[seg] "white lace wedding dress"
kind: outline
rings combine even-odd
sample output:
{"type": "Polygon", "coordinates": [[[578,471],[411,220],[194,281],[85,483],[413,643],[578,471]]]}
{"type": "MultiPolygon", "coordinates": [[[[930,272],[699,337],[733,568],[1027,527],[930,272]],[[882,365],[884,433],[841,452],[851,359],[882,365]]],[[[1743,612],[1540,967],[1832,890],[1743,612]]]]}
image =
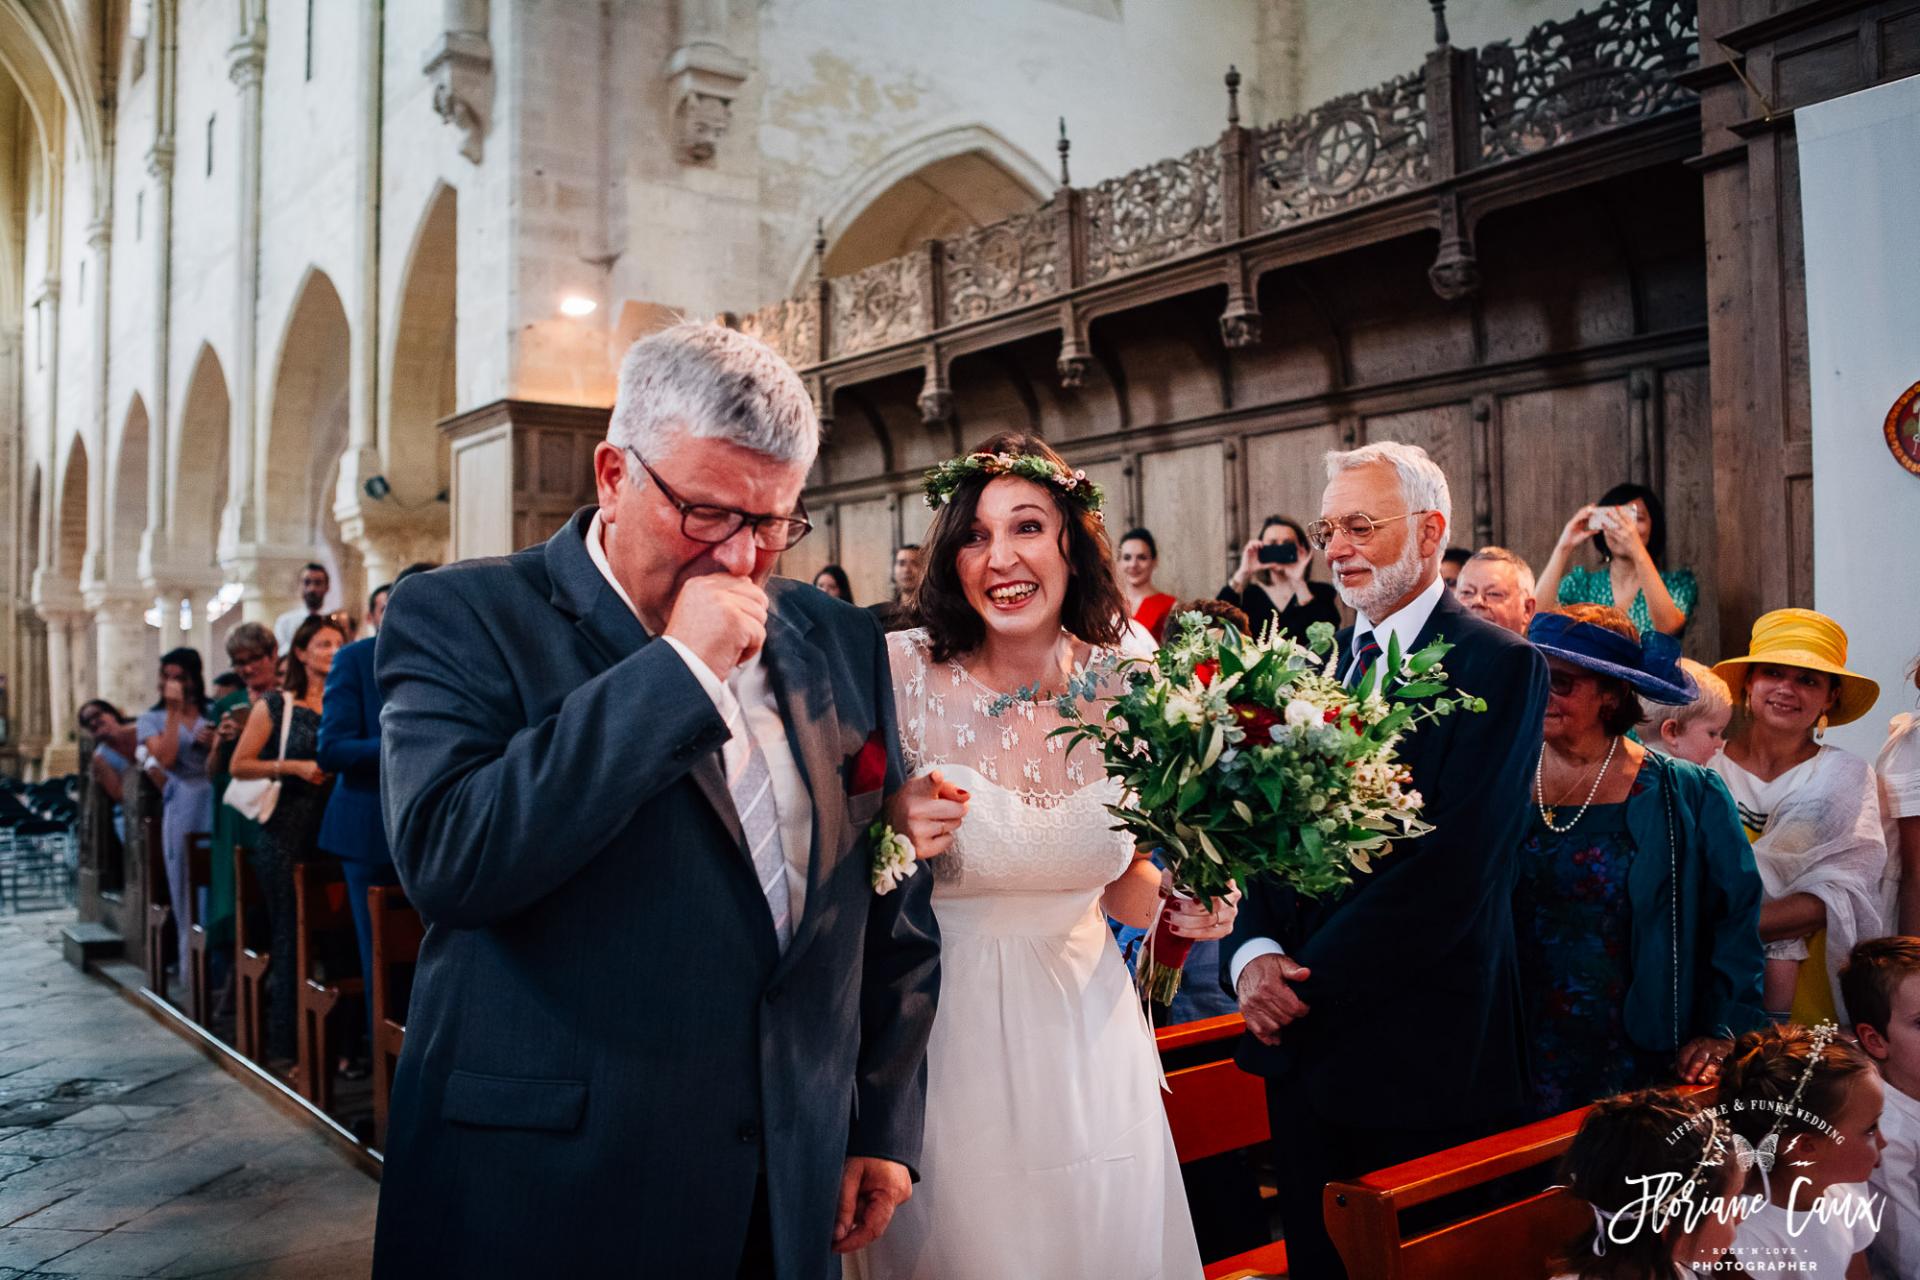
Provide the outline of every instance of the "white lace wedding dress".
{"type": "Polygon", "coordinates": [[[1119,794],[1089,746],[1069,752],[1047,733],[1065,722],[1051,702],[1012,701],[998,717],[989,713],[997,697],[956,662],[931,663],[923,630],[888,637],[903,746],[911,774],[934,769],[972,795],[952,850],[921,865],[935,876],[933,902],[941,933],[941,985],[929,1052],[929,1089],[920,1182],[881,1240],[854,1259],[848,1274],[860,1280],[997,1280],[1099,1276],[1100,1280],[1196,1280],[1203,1272],[1163,1106],[1153,1040],[1100,907],[1101,890],[1129,866],[1134,845],[1102,808],[1119,794]]]}

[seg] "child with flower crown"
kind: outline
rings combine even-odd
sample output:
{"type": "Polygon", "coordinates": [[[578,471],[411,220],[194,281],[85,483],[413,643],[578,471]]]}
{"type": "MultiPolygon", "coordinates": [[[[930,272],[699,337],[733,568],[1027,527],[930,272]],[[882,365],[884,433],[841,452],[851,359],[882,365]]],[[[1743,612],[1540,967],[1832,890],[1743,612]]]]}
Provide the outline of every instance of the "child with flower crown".
{"type": "Polygon", "coordinates": [[[1569,1245],[1557,1264],[1563,1271],[1555,1280],[1671,1280],[1717,1264],[1734,1240],[1742,1173],[1730,1155],[1729,1128],[1716,1115],[1673,1091],[1647,1090],[1603,1100],[1593,1106],[1562,1163],[1563,1184],[1593,1209],[1593,1223],[1569,1245]]]}
{"type": "Polygon", "coordinates": [[[1885,1143],[1879,1128],[1885,1088],[1868,1055],[1829,1024],[1811,1028],[1789,1024],[1743,1035],[1722,1069],[1718,1110],[1733,1130],[1736,1158],[1750,1167],[1746,1189],[1757,1205],[1742,1221],[1728,1257],[1754,1275],[1784,1272],[1827,1280],[1868,1280],[1867,1254],[1884,1214],[1885,1199],[1867,1185],[1885,1143]]]}

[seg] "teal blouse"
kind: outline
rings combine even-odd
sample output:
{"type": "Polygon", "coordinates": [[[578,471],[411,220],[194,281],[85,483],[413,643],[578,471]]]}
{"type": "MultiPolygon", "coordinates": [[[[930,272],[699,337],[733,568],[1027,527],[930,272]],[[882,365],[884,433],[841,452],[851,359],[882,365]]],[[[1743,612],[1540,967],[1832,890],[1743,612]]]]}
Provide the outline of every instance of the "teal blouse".
{"type": "MultiPolygon", "coordinates": [[[[1569,568],[1559,584],[1558,604],[1578,604],[1615,605],[1609,570],[1604,567],[1595,571],[1582,565],[1569,568]]],[[[1660,577],[1675,605],[1686,618],[1690,619],[1698,599],[1698,584],[1691,569],[1679,568],[1661,572],[1660,577]]],[[[1637,591],[1627,613],[1636,628],[1643,632],[1654,629],[1644,593],[1637,591]]]]}

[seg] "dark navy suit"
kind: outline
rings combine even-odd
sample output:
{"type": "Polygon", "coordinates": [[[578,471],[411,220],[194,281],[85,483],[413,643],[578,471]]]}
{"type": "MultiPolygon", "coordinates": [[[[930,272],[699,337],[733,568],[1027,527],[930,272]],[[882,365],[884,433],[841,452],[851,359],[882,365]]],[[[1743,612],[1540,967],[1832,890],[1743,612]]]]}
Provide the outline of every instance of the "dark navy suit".
{"type": "Polygon", "coordinates": [[[779,1280],[827,1280],[841,1269],[830,1249],[841,1171],[849,1154],[917,1164],[939,967],[930,875],[915,876],[884,897],[872,892],[869,825],[903,776],[886,648],[872,616],[795,582],[774,579],[764,658],[814,814],[804,909],[784,953],[742,836],[718,754],[729,728],[678,652],[647,633],[588,558],[585,508],[543,546],[410,576],[395,589],[378,643],[387,826],[402,884],[427,924],[395,1087],[375,1246],[376,1277],[735,1276],[748,1252],[770,1251],[779,1280]]]}
{"type": "Polygon", "coordinates": [[[371,940],[367,893],[371,886],[397,884],[385,832],[380,797],[380,714],[384,701],[374,674],[375,638],[368,638],[345,645],[337,652],[326,682],[317,753],[318,764],[337,779],[323,816],[318,839],[319,849],[341,860],[353,917],[363,972],[372,983],[371,940]]]}
{"type": "MultiPolygon", "coordinates": [[[[1443,661],[1452,691],[1484,697],[1487,711],[1451,715],[1420,725],[1399,748],[1435,830],[1414,840],[1398,842],[1341,896],[1318,902],[1268,883],[1250,885],[1223,953],[1223,978],[1241,944],[1255,938],[1274,938],[1311,976],[1293,986],[1311,1011],[1283,1030],[1277,1047],[1244,1036],[1235,1056],[1245,1070],[1266,1077],[1291,1275],[1306,1280],[1344,1274],[1323,1226],[1322,1191],[1328,1180],[1353,1177],[1471,1139],[1524,1118],[1529,1096],[1511,900],[1516,857],[1541,744],[1548,685],[1545,660],[1528,642],[1471,614],[1449,594],[1442,595],[1409,652],[1441,636],[1455,645],[1443,661]]],[[[1352,633],[1340,632],[1340,671],[1348,667],[1352,633]]]]}

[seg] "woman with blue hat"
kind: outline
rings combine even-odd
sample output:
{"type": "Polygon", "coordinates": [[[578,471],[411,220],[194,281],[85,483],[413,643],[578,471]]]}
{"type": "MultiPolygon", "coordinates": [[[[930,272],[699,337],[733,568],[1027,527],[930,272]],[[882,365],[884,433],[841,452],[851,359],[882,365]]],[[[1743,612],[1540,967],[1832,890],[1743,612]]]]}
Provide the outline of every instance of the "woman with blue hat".
{"type": "Polygon", "coordinates": [[[1533,788],[1534,808],[1520,851],[1514,907],[1524,1005],[1539,1114],[1555,1114],[1617,1093],[1672,1081],[1711,1082],[1737,1034],[1761,1026],[1760,880],[1731,798],[1717,776],[1698,766],[1648,751],[1627,736],[1639,716],[1638,693],[1666,704],[1688,704],[1698,690],[1679,665],[1679,642],[1655,630],[1642,635],[1620,610],[1608,606],[1574,605],[1534,617],[1527,636],[1549,660],[1550,692],[1533,788]]]}

